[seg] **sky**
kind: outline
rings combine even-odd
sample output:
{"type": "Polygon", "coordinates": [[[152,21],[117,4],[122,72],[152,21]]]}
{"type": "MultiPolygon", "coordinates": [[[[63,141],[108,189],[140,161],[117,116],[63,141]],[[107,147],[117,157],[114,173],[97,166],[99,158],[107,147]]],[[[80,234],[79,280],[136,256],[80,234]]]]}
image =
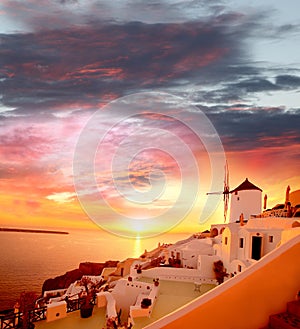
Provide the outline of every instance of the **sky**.
{"type": "Polygon", "coordinates": [[[275,1],[179,0],[85,1],[81,0],[25,1],[2,0],[0,6],[0,184],[1,226],[20,227],[103,229],[122,236],[150,235],[171,229],[175,232],[197,232],[207,228],[211,222],[223,222],[222,195],[206,197],[206,191],[223,191],[224,169],[226,159],[229,167],[229,187],[234,190],[246,177],[268,195],[268,207],[284,201],[286,186],[291,185],[291,191],[300,189],[300,104],[300,4],[298,0],[275,1]]]}

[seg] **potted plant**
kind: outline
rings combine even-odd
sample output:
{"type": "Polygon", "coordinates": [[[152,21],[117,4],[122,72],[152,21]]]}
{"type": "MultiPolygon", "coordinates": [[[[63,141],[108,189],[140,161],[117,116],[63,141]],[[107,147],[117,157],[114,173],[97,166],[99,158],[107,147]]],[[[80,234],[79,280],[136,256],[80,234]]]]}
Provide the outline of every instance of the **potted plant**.
{"type": "Polygon", "coordinates": [[[84,286],[85,291],[84,289],[80,295],[80,314],[82,318],[87,318],[91,316],[93,312],[93,306],[94,308],[93,300],[95,293],[94,285],[90,278],[88,277],[83,277],[80,282],[81,285],[84,286]]]}
{"type": "Polygon", "coordinates": [[[159,284],[159,278],[155,278],[157,279],[153,279],[154,285],[157,287],[159,284]]]}
{"type": "Polygon", "coordinates": [[[19,305],[19,312],[21,312],[22,316],[20,319],[20,322],[17,322],[17,328],[28,329],[34,328],[35,326],[32,322],[29,316],[29,312],[35,309],[35,302],[37,298],[37,294],[34,291],[26,292],[25,291],[20,294],[20,299],[18,303],[19,305]]]}
{"type": "Polygon", "coordinates": [[[218,283],[219,284],[223,283],[226,276],[227,278],[229,274],[227,273],[225,268],[224,267],[223,262],[220,260],[213,263],[214,267],[213,269],[215,274],[216,279],[218,283]]]}
{"type": "Polygon", "coordinates": [[[147,298],[143,298],[145,299],[142,299],[141,304],[141,308],[149,308],[147,307],[151,306],[152,302],[151,299],[147,298]]]}
{"type": "Polygon", "coordinates": [[[140,264],[135,267],[137,272],[137,274],[141,274],[142,272],[142,267],[140,264]]]}

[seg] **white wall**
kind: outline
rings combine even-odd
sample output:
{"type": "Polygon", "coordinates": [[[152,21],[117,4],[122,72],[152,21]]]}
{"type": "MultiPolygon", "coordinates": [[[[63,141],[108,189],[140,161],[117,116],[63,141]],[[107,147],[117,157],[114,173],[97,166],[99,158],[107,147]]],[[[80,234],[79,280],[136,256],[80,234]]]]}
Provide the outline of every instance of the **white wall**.
{"type": "Polygon", "coordinates": [[[197,263],[198,253],[193,250],[183,250],[182,253],[182,266],[185,268],[197,268],[197,263]]]}
{"type": "Polygon", "coordinates": [[[238,231],[240,227],[239,224],[235,224],[231,223],[233,224],[228,224],[228,225],[225,229],[222,235],[221,257],[225,266],[228,266],[232,260],[237,258],[238,256],[238,251],[237,247],[238,243],[238,231]],[[227,245],[226,242],[226,238],[227,240],[227,245]]]}
{"type": "Polygon", "coordinates": [[[198,269],[201,277],[215,279],[215,274],[213,270],[213,263],[221,259],[220,258],[219,256],[212,255],[214,256],[202,255],[200,255],[198,261],[198,269]]]}
{"type": "Polygon", "coordinates": [[[259,190],[243,190],[235,193],[231,193],[230,198],[231,196],[230,218],[230,222],[234,222],[238,220],[242,212],[246,221],[252,215],[260,214],[262,210],[262,192],[259,190]]]}
{"type": "Polygon", "coordinates": [[[185,268],[197,268],[198,258],[199,255],[213,255],[214,251],[212,245],[212,241],[209,237],[205,239],[200,239],[192,241],[188,243],[183,247],[182,252],[182,266],[185,268]]]}
{"type": "Polygon", "coordinates": [[[154,285],[152,284],[134,280],[133,281],[129,281],[126,279],[121,279],[117,281],[117,283],[112,292],[112,294],[116,301],[117,309],[121,309],[125,311],[129,309],[130,305],[134,305],[139,294],[144,293],[146,297],[150,292],[154,285]]]}
{"type": "Polygon", "coordinates": [[[269,230],[264,234],[263,249],[263,256],[267,254],[277,247],[281,240],[281,236],[282,230],[278,230],[274,229],[273,230],[269,230]],[[273,239],[273,243],[272,241],[273,239]]]}
{"type": "Polygon", "coordinates": [[[143,276],[145,277],[154,278],[158,278],[162,280],[178,281],[189,282],[196,282],[194,281],[212,284],[216,283],[215,279],[210,279],[202,278],[200,274],[199,270],[195,269],[177,268],[167,267],[155,267],[157,268],[153,268],[146,270],[143,271],[143,276]]]}

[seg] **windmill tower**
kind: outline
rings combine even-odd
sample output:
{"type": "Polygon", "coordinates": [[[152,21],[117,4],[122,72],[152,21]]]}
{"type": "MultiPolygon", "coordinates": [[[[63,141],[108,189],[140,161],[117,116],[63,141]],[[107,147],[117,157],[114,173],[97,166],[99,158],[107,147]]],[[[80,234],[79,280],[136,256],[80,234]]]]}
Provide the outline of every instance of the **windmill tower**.
{"type": "Polygon", "coordinates": [[[245,219],[249,219],[251,215],[256,215],[261,213],[262,209],[262,190],[256,186],[252,183],[246,178],[245,181],[238,186],[234,190],[230,191],[231,197],[230,214],[230,218],[229,222],[234,222],[238,221],[242,213],[245,219]]]}

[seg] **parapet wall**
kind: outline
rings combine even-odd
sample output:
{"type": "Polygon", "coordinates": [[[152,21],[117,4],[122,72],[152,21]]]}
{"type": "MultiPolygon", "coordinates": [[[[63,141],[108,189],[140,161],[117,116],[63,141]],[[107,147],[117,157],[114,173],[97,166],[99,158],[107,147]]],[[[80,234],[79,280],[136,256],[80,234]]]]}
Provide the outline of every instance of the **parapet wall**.
{"type": "Polygon", "coordinates": [[[214,279],[201,277],[201,273],[199,270],[195,269],[178,268],[166,267],[156,267],[151,269],[145,270],[143,270],[142,275],[142,276],[152,278],[158,278],[162,280],[180,281],[187,282],[195,282],[211,284],[216,284],[216,280],[214,279]]]}
{"type": "Polygon", "coordinates": [[[248,329],[259,328],[267,326],[269,315],[281,312],[285,310],[287,302],[294,299],[297,291],[300,289],[300,264],[299,260],[300,250],[300,234],[271,252],[255,264],[235,277],[227,281],[183,307],[146,327],[145,329],[168,328],[172,329],[183,328],[195,329],[200,327],[214,329],[248,329]]]}

